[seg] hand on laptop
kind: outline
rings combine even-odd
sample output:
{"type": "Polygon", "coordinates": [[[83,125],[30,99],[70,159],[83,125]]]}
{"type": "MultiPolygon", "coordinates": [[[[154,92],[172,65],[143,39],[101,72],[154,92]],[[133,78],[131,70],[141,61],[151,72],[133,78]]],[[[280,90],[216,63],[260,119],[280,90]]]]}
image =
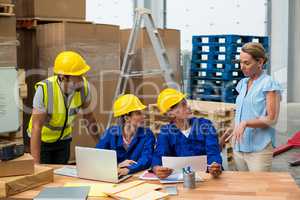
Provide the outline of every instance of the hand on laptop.
{"type": "Polygon", "coordinates": [[[133,160],[126,160],[124,161],[120,163],[119,163],[118,167],[121,168],[129,167],[130,165],[135,164],[137,163],[133,160]]]}
{"type": "Polygon", "coordinates": [[[129,171],[129,169],[127,168],[118,168],[118,176],[121,177],[119,176],[124,176],[128,175],[129,171]]]}
{"type": "Polygon", "coordinates": [[[156,175],[158,178],[162,179],[166,178],[171,174],[172,174],[173,171],[174,170],[166,167],[159,166],[155,166],[153,169],[153,171],[156,175]]]}
{"type": "Polygon", "coordinates": [[[209,165],[208,169],[210,174],[215,178],[219,176],[220,174],[221,176],[222,170],[221,165],[215,162],[214,162],[210,165],[209,165]]]}

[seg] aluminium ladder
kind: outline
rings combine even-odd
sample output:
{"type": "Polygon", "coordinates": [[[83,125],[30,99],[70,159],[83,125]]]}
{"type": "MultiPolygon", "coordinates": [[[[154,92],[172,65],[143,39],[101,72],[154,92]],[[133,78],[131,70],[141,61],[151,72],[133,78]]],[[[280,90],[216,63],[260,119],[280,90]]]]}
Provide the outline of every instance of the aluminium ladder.
{"type": "MultiPolygon", "coordinates": [[[[130,34],[126,50],[124,55],[123,62],[121,68],[121,72],[118,81],[113,101],[120,95],[124,94],[127,84],[129,77],[135,77],[152,74],[157,74],[155,73],[163,74],[166,83],[168,87],[175,88],[177,85],[175,81],[174,74],[172,69],[164,46],[162,40],[156,27],[155,26],[153,18],[150,10],[143,8],[139,8],[135,10],[135,15],[133,27],[130,34]],[[158,60],[161,70],[152,72],[147,72],[143,71],[134,73],[130,72],[131,66],[131,61],[135,54],[136,44],[139,34],[142,23],[142,20],[144,20],[144,26],[145,26],[156,56],[158,60]]],[[[108,125],[107,123],[107,128],[111,127],[112,119],[112,111],[109,117],[108,125]]]]}

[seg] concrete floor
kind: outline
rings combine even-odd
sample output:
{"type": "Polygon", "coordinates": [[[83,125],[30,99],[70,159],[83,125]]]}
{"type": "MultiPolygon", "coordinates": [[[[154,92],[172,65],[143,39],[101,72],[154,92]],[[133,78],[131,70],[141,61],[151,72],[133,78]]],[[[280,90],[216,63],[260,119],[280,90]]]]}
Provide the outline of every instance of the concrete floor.
{"type": "MultiPolygon", "coordinates": [[[[300,103],[292,103],[284,104],[284,102],[281,106],[280,116],[279,119],[278,124],[276,127],[277,132],[276,137],[276,143],[277,145],[286,144],[287,140],[295,133],[300,130],[300,103]]],[[[289,165],[288,161],[292,159],[293,155],[297,154],[300,155],[300,148],[298,149],[292,149],[275,157],[274,156],[272,171],[288,171],[293,177],[299,186],[300,186],[300,166],[293,167],[289,166],[289,165]]]]}
{"type": "Polygon", "coordinates": [[[300,166],[291,167],[288,162],[288,161],[292,159],[293,155],[297,155],[296,154],[300,155],[300,148],[296,149],[292,149],[284,153],[277,155],[273,160],[272,171],[287,172],[289,172],[295,180],[299,187],[300,187],[300,166]]]}

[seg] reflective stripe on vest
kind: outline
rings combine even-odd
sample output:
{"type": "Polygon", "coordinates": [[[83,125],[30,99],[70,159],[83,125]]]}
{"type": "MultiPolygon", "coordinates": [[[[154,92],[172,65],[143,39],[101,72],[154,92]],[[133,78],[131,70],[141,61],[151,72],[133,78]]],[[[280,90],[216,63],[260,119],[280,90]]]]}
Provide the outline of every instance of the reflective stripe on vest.
{"type": "MultiPolygon", "coordinates": [[[[35,87],[37,89],[38,86],[42,86],[44,94],[44,104],[46,108],[48,116],[46,122],[42,128],[41,139],[43,142],[50,143],[71,138],[72,128],[72,123],[74,120],[86,97],[87,97],[88,91],[87,81],[83,76],[84,83],[84,87],[82,87],[80,91],[75,91],[72,98],[68,98],[67,105],[65,103],[63,94],[58,83],[57,76],[52,76],[47,79],[37,83],[35,87]]],[[[32,130],[32,117],[31,117],[27,131],[30,137],[32,130]]]]}

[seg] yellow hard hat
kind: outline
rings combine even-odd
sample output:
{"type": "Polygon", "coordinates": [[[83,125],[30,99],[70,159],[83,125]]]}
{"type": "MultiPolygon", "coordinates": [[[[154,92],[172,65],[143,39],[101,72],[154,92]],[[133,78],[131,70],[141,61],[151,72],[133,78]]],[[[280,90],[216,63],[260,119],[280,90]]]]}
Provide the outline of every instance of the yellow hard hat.
{"type": "Polygon", "coordinates": [[[54,73],[58,74],[75,76],[79,76],[85,74],[88,70],[89,72],[90,68],[86,63],[84,59],[77,53],[72,51],[63,51],[56,57],[54,67],[54,73]]]}
{"type": "Polygon", "coordinates": [[[119,97],[118,98],[114,103],[113,107],[114,117],[118,117],[129,113],[133,111],[142,110],[146,108],[146,106],[142,104],[140,100],[134,95],[130,94],[126,94],[119,97]]]}
{"type": "Polygon", "coordinates": [[[167,88],[160,92],[160,93],[157,100],[157,105],[161,113],[162,114],[166,113],[171,107],[177,104],[185,98],[186,98],[186,95],[172,88],[167,88]]]}

